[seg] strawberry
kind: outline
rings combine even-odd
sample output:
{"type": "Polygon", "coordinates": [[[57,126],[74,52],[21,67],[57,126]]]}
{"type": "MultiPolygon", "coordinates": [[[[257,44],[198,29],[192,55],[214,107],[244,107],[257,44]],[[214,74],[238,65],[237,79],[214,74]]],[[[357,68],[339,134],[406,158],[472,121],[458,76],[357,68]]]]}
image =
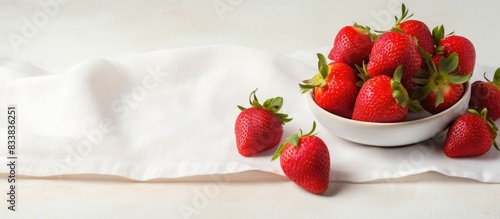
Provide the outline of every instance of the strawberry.
{"type": "Polygon", "coordinates": [[[319,60],[318,63],[319,73],[312,78],[308,80],[303,81],[304,84],[299,84],[303,94],[313,88],[313,96],[316,103],[322,108],[334,114],[347,118],[351,118],[356,97],[359,91],[359,88],[356,84],[358,81],[355,70],[345,63],[337,62],[333,62],[327,65],[325,57],[321,54],[317,54],[319,60]]]}
{"type": "Polygon", "coordinates": [[[369,75],[373,77],[379,75],[385,75],[392,76],[398,66],[403,65],[403,75],[401,83],[403,84],[408,91],[412,92],[415,86],[412,80],[415,76],[415,74],[420,68],[422,60],[418,47],[413,38],[403,33],[394,31],[390,31],[383,34],[375,41],[370,55],[370,59],[366,67],[366,70],[369,75]]]}
{"type": "Polygon", "coordinates": [[[399,24],[398,27],[401,30],[405,33],[416,38],[419,46],[421,47],[423,51],[432,55],[436,52],[435,51],[432,35],[427,25],[421,21],[417,20],[408,20],[399,24]]]}
{"type": "Polygon", "coordinates": [[[487,118],[487,109],[485,108],[479,113],[478,111],[471,109],[466,113],[456,118],[447,133],[444,148],[444,152],[447,156],[452,158],[461,157],[468,157],[479,156],[490,150],[492,143],[498,151],[499,149],[497,144],[495,141],[498,129],[492,120],[487,118]]]}
{"type": "Polygon", "coordinates": [[[286,142],[280,146],[272,158],[274,160],[280,157],[280,164],[283,171],[288,178],[301,187],[310,192],[316,194],[322,194],[327,190],[329,185],[330,163],[330,156],[328,148],[321,138],[318,137],[313,134],[316,126],[314,121],[312,129],[308,134],[303,134],[301,129],[300,131],[300,136],[296,134],[289,137],[286,142]]]}
{"type": "Polygon", "coordinates": [[[419,108],[418,102],[410,99],[406,90],[400,82],[403,73],[401,65],[395,71],[393,79],[386,75],[379,75],[371,78],[366,81],[361,88],[355,103],[352,119],[361,121],[372,122],[397,122],[405,120],[409,109],[416,112],[419,108]]]}
{"type": "Polygon", "coordinates": [[[370,53],[375,35],[371,34],[369,27],[362,26],[355,23],[353,26],[346,26],[341,29],[337,34],[334,40],[333,48],[331,50],[328,57],[331,60],[335,62],[343,62],[349,65],[353,66],[356,64],[360,64],[364,61],[367,60],[370,53]]]}
{"type": "Polygon", "coordinates": [[[407,20],[413,16],[413,14],[408,15],[408,11],[405,5],[402,3],[402,13],[400,17],[395,17],[396,23],[393,29],[402,31],[406,34],[416,38],[419,46],[425,52],[432,56],[435,52],[434,44],[432,35],[427,25],[421,21],[417,20],[407,20]]]}
{"type": "Polygon", "coordinates": [[[500,116],[500,67],[495,72],[493,79],[493,81],[488,80],[485,76],[487,82],[481,81],[477,81],[472,84],[471,91],[471,98],[469,103],[469,107],[476,109],[488,108],[489,113],[488,116],[493,120],[497,120],[500,116]]]}
{"type": "Polygon", "coordinates": [[[250,95],[249,100],[251,108],[238,107],[241,111],[236,120],[235,127],[235,131],[237,148],[240,154],[246,157],[252,156],[259,152],[272,148],[280,143],[283,133],[283,124],[292,120],[287,114],[278,113],[282,106],[283,102],[283,98],[281,97],[272,98],[267,100],[261,105],[256,96],[256,89],[250,95]]]}
{"type": "Polygon", "coordinates": [[[457,53],[453,53],[446,58],[439,55],[434,55],[440,58],[436,69],[436,58],[426,60],[429,71],[428,73],[420,71],[417,75],[422,78],[418,78],[412,79],[416,82],[422,85],[415,93],[412,98],[421,101],[420,103],[423,108],[430,113],[436,114],[449,108],[461,99],[464,93],[464,83],[468,81],[471,75],[472,74],[464,75],[457,75],[456,71],[459,60],[457,53]]]}
{"type": "Polygon", "coordinates": [[[390,76],[391,76],[399,65],[403,65],[403,73],[409,72],[411,73],[415,72],[420,68],[421,60],[417,45],[411,37],[403,33],[394,31],[390,31],[385,33],[384,33],[375,41],[370,54],[370,59],[367,65],[367,71],[371,77],[384,74],[390,76]]]}
{"type": "Polygon", "coordinates": [[[464,37],[463,36],[453,35],[444,36],[444,28],[442,25],[433,29],[433,34],[434,40],[437,46],[436,53],[440,53],[447,57],[453,53],[457,53],[459,58],[458,68],[459,67],[458,75],[464,75],[471,74],[473,71],[475,66],[476,56],[475,48],[471,41],[464,37]]]}

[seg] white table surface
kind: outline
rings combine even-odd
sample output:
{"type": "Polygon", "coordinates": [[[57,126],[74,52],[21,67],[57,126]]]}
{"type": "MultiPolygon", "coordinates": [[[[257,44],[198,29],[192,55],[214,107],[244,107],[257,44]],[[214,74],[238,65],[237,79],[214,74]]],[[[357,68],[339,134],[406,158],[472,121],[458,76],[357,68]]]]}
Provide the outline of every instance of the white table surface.
{"type": "MultiPolygon", "coordinates": [[[[134,1],[130,0],[100,1],[67,0],[15,1],[0,1],[0,54],[21,58],[54,72],[60,72],[80,62],[97,57],[113,57],[149,51],[205,45],[226,44],[253,47],[287,55],[300,51],[314,50],[331,44],[336,33],[340,28],[353,22],[386,28],[393,22],[386,14],[400,13],[391,4],[399,8],[398,1],[383,0],[366,2],[358,1],[298,1],[202,0],[134,1]],[[21,36],[25,40],[13,40],[13,35],[21,36]],[[48,8],[38,2],[50,3],[48,8]]],[[[229,175],[205,176],[139,182],[112,176],[88,175],[70,175],[41,178],[22,176],[18,179],[17,212],[7,211],[7,204],[0,205],[0,218],[150,218],[275,218],[285,216],[291,218],[371,217],[380,218],[500,218],[500,184],[486,184],[471,180],[449,177],[435,173],[427,173],[403,178],[364,183],[332,182],[326,196],[316,196],[304,191],[284,177],[256,171],[229,175]]],[[[428,0],[407,3],[415,18],[425,21],[431,28],[443,23],[448,29],[469,38],[476,47],[478,64],[500,64],[500,45],[497,41],[500,26],[496,12],[500,5],[499,1],[461,2],[448,0],[437,2],[428,0]]],[[[0,174],[0,192],[4,194],[7,189],[6,174],[0,174]]],[[[5,195],[0,195],[0,200],[7,199],[5,195]]]]}

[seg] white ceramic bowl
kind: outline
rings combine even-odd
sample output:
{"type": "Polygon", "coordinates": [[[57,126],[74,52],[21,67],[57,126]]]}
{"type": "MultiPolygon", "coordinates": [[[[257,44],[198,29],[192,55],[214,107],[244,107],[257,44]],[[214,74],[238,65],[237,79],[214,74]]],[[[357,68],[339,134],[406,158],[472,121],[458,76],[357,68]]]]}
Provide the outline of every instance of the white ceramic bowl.
{"type": "Polygon", "coordinates": [[[333,134],[350,141],[362,144],[375,146],[390,147],[406,145],[417,143],[431,138],[444,131],[453,120],[458,116],[464,113],[467,109],[471,93],[470,88],[470,82],[465,83],[465,91],[463,97],[454,105],[448,109],[440,113],[433,115],[423,110],[418,113],[409,113],[407,120],[403,122],[391,123],[384,123],[362,122],[338,116],[323,109],[316,104],[312,96],[312,91],[307,94],[308,103],[312,113],[318,122],[333,134]]]}

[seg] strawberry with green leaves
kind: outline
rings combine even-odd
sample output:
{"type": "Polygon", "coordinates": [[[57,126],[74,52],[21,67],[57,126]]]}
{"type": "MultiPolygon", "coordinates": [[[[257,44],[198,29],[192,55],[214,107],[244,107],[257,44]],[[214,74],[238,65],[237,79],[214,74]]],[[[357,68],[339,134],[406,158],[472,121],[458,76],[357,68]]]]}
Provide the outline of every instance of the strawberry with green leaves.
{"type": "Polygon", "coordinates": [[[444,32],[444,28],[442,25],[433,29],[433,36],[435,44],[437,45],[436,50],[436,54],[442,54],[445,58],[454,53],[457,53],[459,58],[458,69],[458,75],[465,75],[472,74],[475,66],[476,58],[476,54],[474,46],[470,40],[462,36],[455,35],[449,34],[445,36],[444,32]]]}
{"type": "Polygon", "coordinates": [[[403,65],[403,74],[401,82],[410,93],[416,86],[412,79],[421,67],[422,59],[418,47],[413,37],[398,31],[390,31],[385,33],[384,33],[375,41],[370,55],[370,59],[366,66],[362,68],[372,77],[379,75],[387,75],[391,77],[398,66],[403,65]]]}
{"type": "Polygon", "coordinates": [[[413,16],[413,14],[408,15],[408,10],[403,3],[401,8],[402,12],[401,17],[395,17],[396,23],[393,29],[398,30],[404,33],[416,38],[418,44],[422,50],[432,56],[435,52],[435,47],[432,35],[430,30],[427,25],[423,22],[418,20],[407,20],[413,16]]]}
{"type": "Polygon", "coordinates": [[[413,74],[419,70],[422,60],[415,40],[411,37],[403,33],[395,31],[391,31],[384,33],[375,41],[370,54],[370,59],[366,66],[368,74],[373,77],[379,75],[385,75],[392,76],[392,75],[398,66],[403,65],[403,74],[413,74]]]}
{"type": "Polygon", "coordinates": [[[476,81],[472,84],[471,91],[471,98],[469,104],[469,108],[479,109],[488,108],[488,115],[492,120],[496,120],[500,118],[500,67],[495,72],[493,79],[493,81],[488,80],[485,76],[486,81],[476,81]]]}
{"type": "Polygon", "coordinates": [[[356,23],[351,26],[346,26],[341,29],[337,34],[334,40],[334,44],[329,54],[328,58],[335,62],[343,62],[349,65],[354,66],[355,64],[360,65],[363,61],[368,60],[372,46],[376,36],[370,32],[370,28],[368,27],[359,25],[356,23]]]}
{"type": "Polygon", "coordinates": [[[314,121],[312,129],[308,134],[303,134],[301,129],[300,131],[300,135],[296,134],[289,137],[286,142],[279,147],[272,159],[274,160],[280,157],[280,164],[283,171],[288,178],[301,187],[310,192],[316,194],[322,194],[327,190],[329,185],[330,165],[330,156],[328,148],[321,138],[318,137],[313,133],[316,127],[316,123],[314,121]]]}
{"type": "Polygon", "coordinates": [[[322,108],[334,114],[347,118],[351,118],[355,100],[359,91],[359,88],[356,84],[358,80],[355,70],[345,63],[339,62],[333,62],[327,65],[327,62],[325,58],[322,54],[317,54],[319,60],[318,63],[319,72],[312,78],[308,80],[304,80],[303,84],[299,84],[303,94],[313,88],[313,97],[316,103],[322,108]]]}
{"type": "Polygon", "coordinates": [[[380,42],[375,42],[376,46],[373,47],[371,56],[381,52],[385,52],[385,54],[380,56],[376,59],[368,63],[368,72],[371,76],[383,74],[391,76],[394,71],[399,65],[403,65],[403,75],[401,82],[411,96],[418,85],[412,79],[416,77],[416,74],[422,65],[424,65],[424,58],[432,56],[435,50],[432,34],[426,24],[418,20],[409,20],[414,14],[408,15],[409,10],[402,4],[400,17],[395,16],[395,24],[390,31],[376,31],[382,34],[380,42]],[[373,66],[373,63],[383,63],[373,66]],[[384,66],[383,68],[378,66],[384,66]],[[383,35],[388,35],[388,37],[383,35]]]}
{"type": "Polygon", "coordinates": [[[473,157],[482,155],[489,151],[492,145],[493,144],[497,150],[500,150],[495,140],[497,135],[498,129],[495,124],[491,119],[487,119],[487,115],[488,111],[485,107],[480,114],[478,111],[471,109],[466,113],[456,118],[447,133],[444,148],[444,152],[447,156],[452,158],[463,157],[473,157]]]}
{"type": "Polygon", "coordinates": [[[292,120],[287,114],[278,113],[282,106],[283,102],[283,97],[277,97],[266,100],[263,104],[260,104],[256,96],[256,90],[250,93],[249,101],[251,106],[250,108],[238,107],[241,111],[236,120],[235,127],[236,142],[238,151],[243,156],[248,157],[252,156],[262,151],[275,147],[280,143],[283,133],[283,124],[292,120]]]}
{"type": "Polygon", "coordinates": [[[371,78],[366,81],[361,88],[355,103],[352,119],[360,121],[373,122],[379,122],[384,123],[405,121],[409,109],[413,111],[418,111],[420,107],[417,101],[411,100],[408,93],[400,81],[403,74],[403,69],[401,65],[394,71],[394,77],[392,78],[386,75],[379,75],[371,78]]]}
{"type": "Polygon", "coordinates": [[[464,93],[464,83],[470,79],[471,74],[465,75],[458,75],[456,71],[459,61],[458,53],[453,53],[446,57],[437,55],[436,57],[440,57],[438,63],[434,63],[439,59],[427,59],[426,61],[428,66],[429,72],[420,71],[418,74],[419,78],[412,79],[417,83],[423,85],[418,88],[413,97],[413,99],[420,100],[420,103],[423,108],[430,113],[436,114],[449,108],[459,101],[462,97],[464,93]]]}

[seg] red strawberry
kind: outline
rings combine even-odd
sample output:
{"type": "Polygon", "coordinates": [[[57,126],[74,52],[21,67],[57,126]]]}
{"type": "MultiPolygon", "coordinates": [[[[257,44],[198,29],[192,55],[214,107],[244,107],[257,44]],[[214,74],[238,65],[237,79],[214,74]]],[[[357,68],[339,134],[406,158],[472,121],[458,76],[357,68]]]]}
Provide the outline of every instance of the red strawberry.
{"type": "MultiPolygon", "coordinates": [[[[415,94],[412,99],[421,100],[420,104],[428,113],[436,114],[449,108],[461,99],[464,93],[464,83],[468,81],[471,75],[459,75],[455,74],[459,60],[458,54],[454,53],[446,58],[442,57],[437,64],[437,69],[436,66],[435,59],[427,59],[429,73],[419,72],[418,75],[423,78],[416,78],[413,80],[423,85],[415,92],[415,94]]],[[[438,58],[441,55],[437,55],[438,58]]]]}
{"type": "Polygon", "coordinates": [[[280,156],[280,164],[283,171],[288,178],[298,185],[311,193],[320,194],[324,193],[328,188],[329,184],[330,164],[330,156],[329,151],[325,143],[313,133],[317,124],[314,121],[312,130],[304,135],[300,129],[300,136],[296,134],[289,137],[286,142],[281,145],[271,160],[274,160],[280,156]]]}
{"type": "Polygon", "coordinates": [[[349,65],[353,66],[356,64],[360,64],[364,61],[367,60],[374,42],[372,40],[375,35],[371,34],[369,27],[362,26],[355,23],[353,26],[346,26],[341,29],[337,34],[335,38],[333,47],[329,54],[328,58],[335,62],[343,62],[349,65]]]}
{"type": "Polygon", "coordinates": [[[235,127],[236,142],[239,153],[244,156],[249,157],[254,155],[257,153],[274,147],[280,143],[283,133],[283,124],[292,120],[286,114],[278,113],[282,106],[283,102],[282,97],[271,98],[265,101],[263,105],[260,104],[255,94],[257,90],[255,90],[250,94],[249,101],[252,108],[245,108],[241,106],[237,106],[241,111],[236,120],[235,127]]]}
{"type": "Polygon", "coordinates": [[[416,38],[419,46],[426,52],[432,55],[436,52],[435,51],[434,44],[431,32],[426,24],[420,21],[416,20],[408,20],[401,23],[400,23],[398,27],[405,33],[416,38]]]}
{"type": "Polygon", "coordinates": [[[412,37],[402,33],[394,31],[390,31],[385,33],[376,40],[374,44],[370,55],[370,59],[366,67],[368,74],[373,77],[379,75],[385,75],[392,76],[397,67],[401,65],[403,66],[403,76],[401,82],[410,93],[414,89],[415,84],[412,80],[415,76],[415,74],[420,68],[422,61],[417,45],[412,37]]]}
{"type": "Polygon", "coordinates": [[[472,90],[471,98],[469,103],[469,107],[476,109],[480,109],[487,108],[489,112],[488,115],[492,120],[497,120],[500,116],[500,67],[495,72],[493,79],[493,81],[489,81],[485,76],[485,78],[488,82],[481,81],[477,81],[472,84],[471,92],[472,90]]]}
{"type": "Polygon", "coordinates": [[[370,55],[370,59],[367,65],[367,71],[371,76],[384,75],[392,76],[395,70],[398,66],[403,65],[403,73],[415,73],[419,68],[422,61],[418,49],[417,45],[411,37],[403,33],[391,31],[383,34],[375,41],[370,55]]]}
{"type": "Polygon", "coordinates": [[[469,113],[464,114],[455,119],[448,131],[444,147],[444,153],[449,157],[455,158],[456,157],[466,157],[479,156],[490,150],[492,143],[498,151],[499,149],[495,141],[498,129],[491,119],[486,119],[487,115],[487,110],[485,107],[480,113],[475,110],[469,110],[469,113]]]}
{"type": "Polygon", "coordinates": [[[427,25],[421,21],[417,20],[406,20],[413,16],[413,14],[408,16],[408,11],[405,5],[402,3],[402,12],[401,17],[397,18],[396,16],[396,23],[394,29],[400,30],[405,33],[416,38],[419,45],[422,49],[424,51],[432,56],[435,52],[434,44],[432,35],[427,25]]]}
{"type": "Polygon", "coordinates": [[[396,69],[393,79],[386,75],[380,75],[369,79],[363,84],[356,100],[354,109],[352,119],[361,121],[372,122],[398,122],[406,119],[409,107],[413,111],[417,111],[419,107],[417,102],[410,99],[406,90],[400,82],[403,73],[401,66],[396,69]]]}
{"type": "Polygon", "coordinates": [[[461,36],[455,35],[444,36],[444,28],[445,27],[442,26],[434,28],[433,33],[434,40],[437,45],[436,52],[441,53],[446,57],[447,57],[453,53],[457,53],[459,57],[459,64],[458,62],[459,70],[458,75],[465,75],[473,73],[475,65],[476,58],[476,54],[474,46],[471,41],[466,38],[461,36]]]}
{"type": "Polygon", "coordinates": [[[356,84],[358,80],[356,73],[349,65],[339,62],[334,62],[327,65],[325,57],[321,54],[317,54],[319,60],[318,64],[319,68],[319,73],[312,78],[308,80],[303,81],[304,84],[299,84],[303,93],[307,92],[308,90],[313,89],[313,94],[315,102],[322,108],[334,114],[347,118],[351,118],[356,97],[359,91],[359,88],[356,84]]]}

